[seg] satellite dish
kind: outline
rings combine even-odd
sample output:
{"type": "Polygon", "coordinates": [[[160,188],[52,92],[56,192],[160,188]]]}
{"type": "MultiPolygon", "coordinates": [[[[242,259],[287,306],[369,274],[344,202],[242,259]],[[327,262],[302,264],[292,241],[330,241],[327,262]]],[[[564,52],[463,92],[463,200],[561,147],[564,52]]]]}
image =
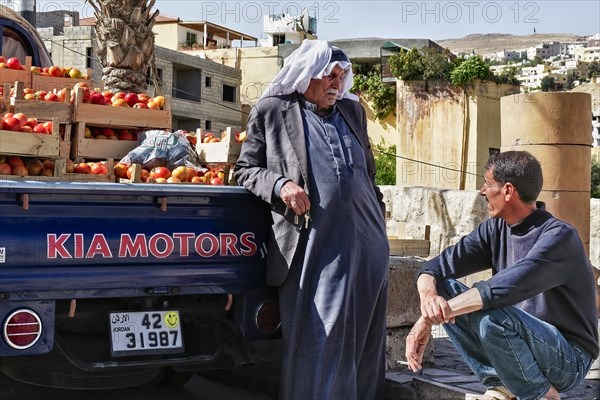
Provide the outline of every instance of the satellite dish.
{"type": "Polygon", "coordinates": [[[302,29],[304,32],[308,33],[309,31],[310,18],[308,13],[308,9],[306,8],[305,7],[302,11],[301,19],[300,21],[302,29]]]}

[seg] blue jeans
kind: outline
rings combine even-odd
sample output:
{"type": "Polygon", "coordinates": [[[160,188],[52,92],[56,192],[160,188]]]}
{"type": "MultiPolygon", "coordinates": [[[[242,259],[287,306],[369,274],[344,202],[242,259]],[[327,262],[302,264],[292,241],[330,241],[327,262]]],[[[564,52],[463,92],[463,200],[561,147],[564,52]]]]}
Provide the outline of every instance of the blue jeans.
{"type": "MultiPolygon", "coordinates": [[[[457,317],[454,324],[444,324],[444,328],[460,354],[485,387],[505,386],[520,399],[540,399],[553,386],[560,392],[566,391],[574,387],[584,379],[593,361],[592,356],[569,343],[555,327],[513,306],[474,312],[457,317]]],[[[448,300],[469,289],[464,284],[452,279],[448,279],[439,283],[437,289],[439,294],[448,300]]]]}

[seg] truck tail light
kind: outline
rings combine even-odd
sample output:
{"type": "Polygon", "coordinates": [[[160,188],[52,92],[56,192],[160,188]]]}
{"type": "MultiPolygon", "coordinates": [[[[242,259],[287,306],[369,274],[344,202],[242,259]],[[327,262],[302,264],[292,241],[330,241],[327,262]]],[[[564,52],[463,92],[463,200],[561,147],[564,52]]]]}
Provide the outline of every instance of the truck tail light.
{"type": "Polygon", "coordinates": [[[273,300],[269,300],[260,304],[257,310],[255,320],[256,325],[260,332],[266,334],[270,334],[274,332],[279,328],[281,323],[280,319],[279,306],[278,302],[273,300]]]}
{"type": "Polygon", "coordinates": [[[26,349],[34,345],[40,337],[42,332],[42,325],[41,320],[36,313],[28,309],[20,309],[14,311],[4,320],[2,328],[3,332],[3,338],[10,347],[20,350],[26,349]]]}

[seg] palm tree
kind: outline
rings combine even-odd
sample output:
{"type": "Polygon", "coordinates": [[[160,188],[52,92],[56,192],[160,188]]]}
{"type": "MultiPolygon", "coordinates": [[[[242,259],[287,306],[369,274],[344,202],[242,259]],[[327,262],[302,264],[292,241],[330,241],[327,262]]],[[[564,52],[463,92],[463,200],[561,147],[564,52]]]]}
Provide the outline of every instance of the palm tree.
{"type": "Polygon", "coordinates": [[[152,79],[155,83],[155,89],[159,91],[154,55],[154,35],[152,29],[159,12],[158,10],[151,14],[151,10],[156,0],[86,0],[94,9],[97,22],[95,29],[96,33],[95,48],[102,65],[103,82],[106,89],[116,92],[120,91],[140,93],[147,90],[146,72],[150,69],[152,79]]]}

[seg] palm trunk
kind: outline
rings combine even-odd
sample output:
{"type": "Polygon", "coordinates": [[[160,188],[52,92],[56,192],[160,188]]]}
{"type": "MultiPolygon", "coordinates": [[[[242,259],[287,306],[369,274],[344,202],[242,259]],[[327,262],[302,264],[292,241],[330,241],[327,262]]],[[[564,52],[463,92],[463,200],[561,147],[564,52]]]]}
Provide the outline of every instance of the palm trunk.
{"type": "Polygon", "coordinates": [[[155,1],[151,0],[87,0],[94,9],[97,22],[95,29],[96,33],[95,47],[102,65],[103,82],[106,89],[116,92],[120,91],[140,93],[147,90],[146,76],[149,70],[156,87],[158,86],[154,55],[154,35],[152,31],[158,11],[150,14],[155,1]]]}

